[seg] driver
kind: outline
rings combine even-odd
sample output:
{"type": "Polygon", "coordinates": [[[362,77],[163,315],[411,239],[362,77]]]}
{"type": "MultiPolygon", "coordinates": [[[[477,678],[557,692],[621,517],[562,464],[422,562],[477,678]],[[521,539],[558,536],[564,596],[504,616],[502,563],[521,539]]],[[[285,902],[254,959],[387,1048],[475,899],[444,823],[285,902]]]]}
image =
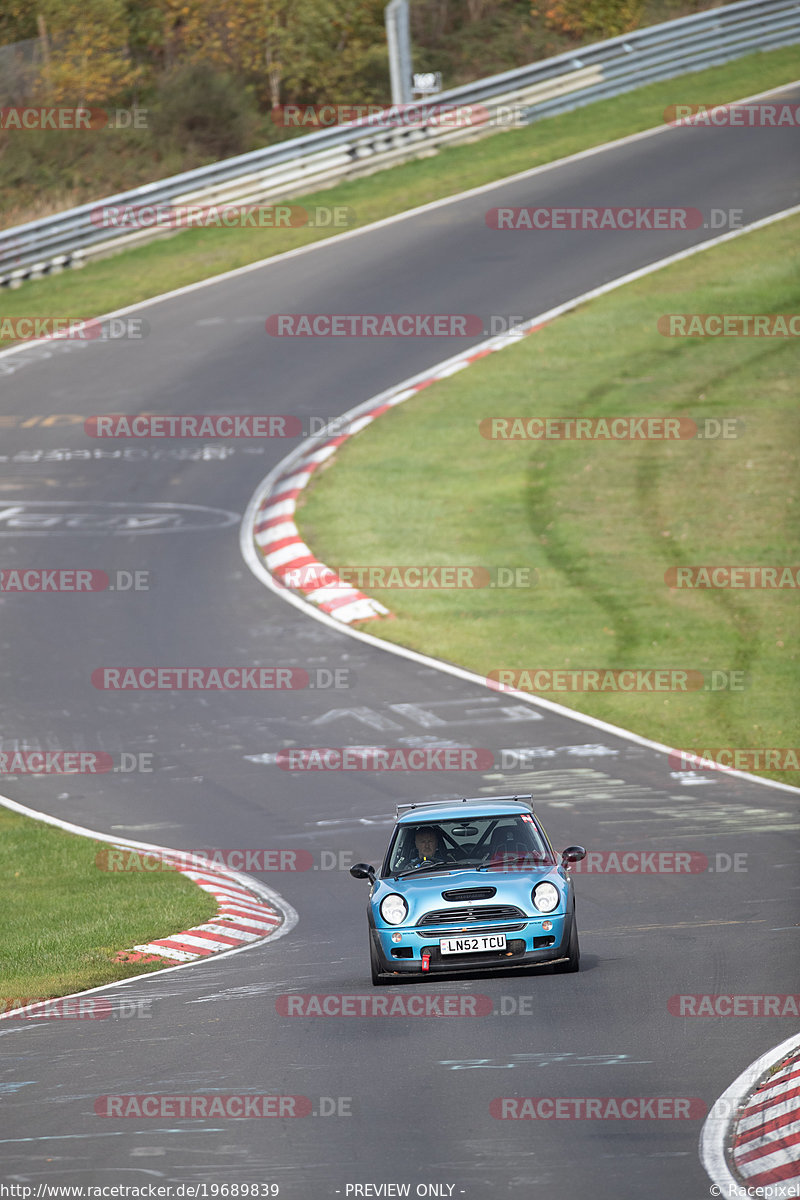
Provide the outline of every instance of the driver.
{"type": "Polygon", "coordinates": [[[414,867],[427,862],[435,863],[446,862],[447,856],[441,832],[437,826],[420,826],[415,832],[414,840],[416,853],[412,852],[408,860],[408,865],[414,867]]]}

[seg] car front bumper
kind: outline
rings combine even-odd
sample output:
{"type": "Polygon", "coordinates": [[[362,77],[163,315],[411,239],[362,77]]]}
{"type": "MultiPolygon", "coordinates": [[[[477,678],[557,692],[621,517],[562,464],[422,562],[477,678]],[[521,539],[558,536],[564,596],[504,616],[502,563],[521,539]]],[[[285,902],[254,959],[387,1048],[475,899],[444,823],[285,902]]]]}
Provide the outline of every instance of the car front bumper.
{"type": "Polygon", "coordinates": [[[545,964],[566,959],[574,913],[544,916],[516,922],[511,930],[502,922],[496,929],[486,924],[475,930],[421,930],[411,927],[389,928],[371,927],[370,934],[379,956],[381,972],[402,974],[447,973],[472,970],[513,968],[525,965],[545,964]],[[458,936],[464,933],[505,933],[507,945],[504,951],[473,952],[462,954],[441,954],[439,943],[441,938],[458,936]],[[428,958],[427,972],[423,972],[423,955],[428,958]],[[547,921],[552,924],[551,930],[543,930],[542,925],[547,921]],[[392,941],[393,934],[400,934],[400,941],[392,941]]]}

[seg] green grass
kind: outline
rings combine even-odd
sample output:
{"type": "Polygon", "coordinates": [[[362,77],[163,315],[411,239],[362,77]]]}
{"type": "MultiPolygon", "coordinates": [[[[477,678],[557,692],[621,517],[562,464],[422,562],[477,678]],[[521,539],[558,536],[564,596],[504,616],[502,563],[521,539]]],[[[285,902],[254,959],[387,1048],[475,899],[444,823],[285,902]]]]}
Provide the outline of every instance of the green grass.
{"type": "Polygon", "coordinates": [[[0,1006],[18,997],[43,998],[64,995],[154,970],[168,964],[114,963],[115,952],[202,924],[218,911],[215,899],[177,872],[109,872],[98,868],[94,859],[102,844],[61,830],[0,807],[0,907],[5,917],[0,957],[0,1006]]]}
{"type": "MultiPolygon", "coordinates": [[[[316,475],[298,515],[301,535],[328,565],[469,564],[537,568],[539,586],[527,589],[452,591],[368,590],[390,609],[395,619],[365,625],[371,633],[486,674],[494,668],[670,667],[745,671],[745,690],[664,694],[558,693],[549,698],[680,748],[800,747],[798,712],[798,599],[796,590],[669,590],[663,579],[669,566],[685,564],[798,564],[800,412],[796,402],[797,340],[667,338],[656,332],[658,315],[672,312],[787,313],[800,311],[799,219],[793,218],[707,251],[593,302],[397,407],[342,447],[332,468],[316,475]],[[725,441],[489,441],[479,435],[478,422],[491,416],[622,416],[735,417],[745,422],[742,437],[725,441]]],[[[800,772],[762,772],[799,785],[800,772]]]]}
{"type": "MultiPolygon", "coordinates": [[[[667,107],[684,98],[713,102],[743,97],[794,80],[800,73],[800,47],[791,47],[748,56],[720,67],[649,86],[521,129],[503,132],[364,178],[296,198],[293,203],[350,206],[359,226],[462,191],[659,124],[667,107]]],[[[225,229],[191,229],[64,273],[24,284],[19,290],[3,293],[3,316],[93,317],[249,263],[332,236],[329,231],[299,228],[289,230],[225,229]]]]}

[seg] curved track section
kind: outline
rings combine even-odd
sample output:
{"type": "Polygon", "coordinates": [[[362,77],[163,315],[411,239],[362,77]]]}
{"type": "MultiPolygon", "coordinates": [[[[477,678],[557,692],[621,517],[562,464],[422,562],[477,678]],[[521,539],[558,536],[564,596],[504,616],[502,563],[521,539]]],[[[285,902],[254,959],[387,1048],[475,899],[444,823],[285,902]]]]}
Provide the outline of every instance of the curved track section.
{"type": "Polygon", "coordinates": [[[790,935],[797,914],[786,849],[798,826],[794,798],[747,780],[726,778],[700,787],[672,775],[662,753],[547,709],[520,704],[429,666],[395,657],[308,618],[266,592],[243,565],[232,524],[265,474],[285,456],[287,443],[94,443],[81,430],[84,417],[103,412],[280,413],[323,421],[465,348],[465,339],[278,339],[264,334],[265,317],[280,312],[436,312],[533,315],[714,234],[714,230],[562,233],[508,240],[485,225],[485,211],[497,205],[633,205],[741,209],[748,223],[797,203],[792,130],[673,130],[615,146],[150,305],[147,342],[63,343],[1,357],[4,473],[0,539],[4,565],[148,571],[148,590],[2,597],[2,657],[16,690],[3,699],[3,743],[152,755],[152,771],[8,782],[5,791],[25,804],[117,836],[145,837],[178,848],[287,848],[307,852],[308,870],[263,875],[300,914],[297,928],[273,945],[124,985],[128,997],[152,999],[148,1020],[40,1022],[0,1030],[4,1048],[1,1151],[8,1181],[38,1184],[279,1184],[281,1197],[393,1194],[346,1189],[391,1184],[418,1194],[484,1197],[588,1192],[599,1199],[706,1195],[708,1184],[696,1151],[700,1119],[496,1119],[498,1098],[689,1097],[709,1106],[739,1070],[781,1039],[776,1018],[702,1019],[673,1015],[669,998],[684,993],[790,993],[790,935]],[[395,801],[508,787],[502,774],[291,773],[273,758],[284,745],[460,745],[529,751],[532,769],[514,774],[514,787],[532,791],[554,844],[704,853],[716,870],[687,875],[581,876],[576,880],[584,959],[581,974],[440,980],[416,990],[465,1009],[477,994],[491,998],[485,1016],[292,1015],[288,994],[369,994],[363,892],[341,867],[381,854],[395,801]],[[306,671],[312,687],[277,690],[100,690],[92,680],[97,668],[238,666],[306,671]],[[98,1096],[211,1094],[307,1096],[301,1119],[97,1115],[98,1096]],[[735,853],[746,853],[747,875],[723,868],[735,853]]]}

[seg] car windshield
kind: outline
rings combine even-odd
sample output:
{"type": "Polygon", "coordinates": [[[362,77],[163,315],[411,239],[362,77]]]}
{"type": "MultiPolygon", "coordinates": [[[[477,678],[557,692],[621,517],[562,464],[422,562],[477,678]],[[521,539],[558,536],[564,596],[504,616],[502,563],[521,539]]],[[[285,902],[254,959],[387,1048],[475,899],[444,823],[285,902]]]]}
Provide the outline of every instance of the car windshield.
{"type": "Polygon", "coordinates": [[[481,867],[489,870],[524,870],[555,862],[530,814],[508,814],[406,824],[397,828],[388,855],[387,876],[445,865],[453,867],[481,867]]]}

